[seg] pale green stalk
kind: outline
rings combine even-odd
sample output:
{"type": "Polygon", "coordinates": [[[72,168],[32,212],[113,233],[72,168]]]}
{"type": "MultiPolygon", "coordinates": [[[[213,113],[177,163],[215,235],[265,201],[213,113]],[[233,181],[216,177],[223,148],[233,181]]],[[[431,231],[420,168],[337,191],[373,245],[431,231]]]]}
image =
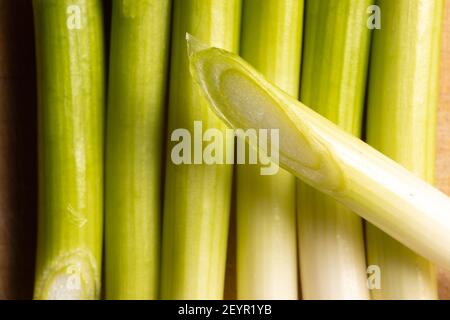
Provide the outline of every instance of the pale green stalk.
{"type": "MultiPolygon", "coordinates": [[[[175,164],[172,155],[172,149],[178,142],[170,140],[168,147],[166,174],[162,259],[162,275],[161,294],[163,299],[221,299],[223,294],[232,179],[233,166],[222,164],[175,164]]],[[[192,33],[204,41],[234,51],[238,51],[241,4],[240,0],[175,0],[173,22],[168,139],[174,138],[174,129],[188,129],[194,143],[194,121],[202,121],[203,132],[210,128],[216,128],[223,133],[226,127],[208,107],[207,103],[194,84],[190,76],[185,38],[186,31],[192,33]]]]}
{"type": "MultiPolygon", "coordinates": [[[[298,299],[298,276],[296,236],[295,198],[295,177],[282,169],[275,175],[261,175],[259,165],[237,165],[237,299],[298,299]]],[[[241,44],[241,54],[257,69],[273,82],[294,96],[298,95],[299,85],[303,19],[303,0],[289,0],[285,1],[273,0],[243,0],[243,22],[241,44]]]]}
{"type": "Polygon", "coordinates": [[[103,163],[104,72],[103,23],[102,4],[100,0],[83,1],[77,0],[33,0],[34,10],[37,52],[39,108],[38,112],[39,184],[39,212],[38,245],[34,299],[99,299],[101,288],[100,280],[102,259],[103,163]]]}
{"type": "MultiPolygon", "coordinates": [[[[356,136],[360,136],[364,103],[367,68],[370,46],[370,31],[367,27],[367,8],[374,2],[371,0],[314,0],[306,2],[304,52],[300,100],[325,117],[337,124],[344,130],[356,136]]],[[[363,229],[361,218],[330,197],[320,193],[299,180],[298,185],[298,214],[300,266],[303,299],[370,299],[367,284],[363,229]]]]}
{"type": "Polygon", "coordinates": [[[163,153],[164,118],[171,0],[113,0],[108,117],[106,176],[106,268],[106,299],[157,299],[159,290],[160,218],[162,203],[161,177],[163,153]]]}
{"type": "Polygon", "coordinates": [[[210,103],[211,108],[232,128],[280,129],[279,151],[280,164],[308,184],[331,196],[411,249],[433,261],[444,268],[450,269],[450,198],[413,174],[403,167],[355,137],[349,134],[270,83],[247,63],[236,55],[221,49],[204,47],[191,39],[190,44],[191,73],[210,103]]]}
{"type": "MultiPolygon", "coordinates": [[[[443,1],[410,0],[382,0],[378,2],[382,13],[382,29],[375,32],[372,53],[370,88],[368,102],[368,115],[367,142],[429,183],[433,183],[434,179],[436,120],[438,94],[440,45],[443,16],[443,1]]],[[[416,254],[372,225],[367,224],[367,247],[369,264],[379,266],[381,271],[381,289],[371,291],[374,299],[437,299],[437,280],[434,266],[424,258],[416,254]]],[[[435,206],[433,199],[427,199],[428,205],[432,210],[435,206]]],[[[430,232],[428,237],[439,237],[435,232],[430,232]]],[[[436,240],[445,242],[445,238],[436,240]]],[[[443,212],[450,217],[450,212],[443,212]]]]}

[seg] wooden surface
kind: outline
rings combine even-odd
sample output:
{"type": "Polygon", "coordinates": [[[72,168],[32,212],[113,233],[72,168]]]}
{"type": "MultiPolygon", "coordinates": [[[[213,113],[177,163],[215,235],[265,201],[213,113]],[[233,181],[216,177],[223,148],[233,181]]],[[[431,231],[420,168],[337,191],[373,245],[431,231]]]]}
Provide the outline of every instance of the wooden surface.
{"type": "MultiPolygon", "coordinates": [[[[436,175],[436,184],[440,189],[450,195],[450,0],[445,0],[445,9],[444,28],[441,59],[440,101],[439,106],[437,144],[436,175]]],[[[439,275],[440,281],[440,299],[450,299],[450,272],[446,272],[441,270],[439,275]]]]}
{"type": "Polygon", "coordinates": [[[31,0],[0,0],[0,299],[28,299],[32,297],[35,253],[36,205],[36,113],[35,78],[33,24],[31,5],[31,0]]]}

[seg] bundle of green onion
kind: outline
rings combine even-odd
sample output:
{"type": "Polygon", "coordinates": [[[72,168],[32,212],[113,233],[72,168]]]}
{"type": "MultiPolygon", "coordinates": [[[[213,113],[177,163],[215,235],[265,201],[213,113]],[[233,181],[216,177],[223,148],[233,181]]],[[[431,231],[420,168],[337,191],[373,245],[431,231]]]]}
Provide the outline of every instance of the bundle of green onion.
{"type": "Polygon", "coordinates": [[[104,8],[100,0],[34,0],[39,93],[39,229],[35,299],[223,299],[228,238],[236,236],[236,287],[238,299],[398,299],[437,299],[436,265],[450,270],[450,198],[431,186],[434,173],[438,71],[444,0],[112,0],[111,36],[104,32],[104,8]],[[229,216],[235,210],[237,234],[229,234],[229,216]],[[274,175],[262,174],[265,164],[278,169],[274,175]],[[380,273],[375,287],[368,277],[374,269],[380,273]],[[110,36],[110,53],[104,48],[104,39],[110,36]],[[104,70],[109,55],[109,74],[104,70]]]}

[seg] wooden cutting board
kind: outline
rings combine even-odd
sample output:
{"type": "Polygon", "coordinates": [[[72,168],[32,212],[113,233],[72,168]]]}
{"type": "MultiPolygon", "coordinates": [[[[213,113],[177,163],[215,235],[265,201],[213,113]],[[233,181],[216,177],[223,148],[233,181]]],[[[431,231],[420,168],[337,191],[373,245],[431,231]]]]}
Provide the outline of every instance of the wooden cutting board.
{"type": "MultiPolygon", "coordinates": [[[[440,189],[450,195],[450,0],[445,0],[445,11],[443,41],[441,59],[440,101],[439,106],[438,122],[437,143],[436,176],[436,184],[440,189]]],[[[441,270],[439,275],[440,281],[440,299],[450,299],[450,272],[445,272],[441,270]]]]}
{"type": "Polygon", "coordinates": [[[36,167],[36,95],[33,28],[31,1],[27,0],[0,0],[0,299],[27,299],[32,298],[35,252],[36,208],[36,196],[37,192],[36,181],[37,172],[36,167]]]}

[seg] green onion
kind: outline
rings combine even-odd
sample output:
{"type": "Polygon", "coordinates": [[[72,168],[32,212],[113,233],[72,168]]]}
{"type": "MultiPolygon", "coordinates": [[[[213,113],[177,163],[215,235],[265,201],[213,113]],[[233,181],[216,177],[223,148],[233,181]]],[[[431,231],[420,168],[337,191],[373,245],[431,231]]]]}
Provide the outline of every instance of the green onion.
{"type": "Polygon", "coordinates": [[[106,299],[156,299],[158,294],[159,277],[160,217],[162,202],[161,177],[163,130],[167,70],[170,11],[170,0],[114,0],[113,4],[108,118],[107,134],[106,191],[106,279],[106,299]]]}
{"type": "Polygon", "coordinates": [[[38,246],[35,291],[35,299],[92,299],[99,298],[101,287],[100,281],[102,257],[103,161],[104,65],[103,23],[102,2],[98,0],[85,1],[65,0],[33,0],[34,7],[37,51],[39,106],[38,116],[39,128],[39,210],[38,246]]]}
{"type": "MultiPolygon", "coordinates": [[[[304,53],[300,100],[304,103],[348,132],[356,136],[360,136],[364,101],[367,69],[370,45],[370,31],[367,27],[367,8],[374,2],[370,0],[356,1],[348,0],[315,0],[306,2],[304,53]]],[[[300,268],[303,299],[369,299],[369,293],[366,282],[366,268],[362,221],[358,216],[334,200],[299,181],[298,186],[298,211],[300,268]]]]}
{"type": "MultiPolygon", "coordinates": [[[[380,0],[378,4],[382,13],[382,29],[375,32],[372,53],[370,88],[368,102],[368,112],[367,141],[374,147],[410,170],[416,175],[430,183],[434,182],[435,144],[438,92],[440,47],[443,11],[443,1],[380,0]]],[[[367,237],[368,263],[374,265],[378,265],[381,270],[381,289],[372,291],[374,299],[437,299],[437,285],[435,268],[431,263],[402,245],[372,225],[367,225],[367,237]]],[[[422,194],[431,210],[441,210],[427,194],[422,194]]],[[[428,236],[433,237],[449,246],[450,242],[445,242],[445,238],[439,239],[438,233],[430,231],[428,236]]],[[[441,211],[448,216],[450,211],[441,211]]]]}
{"type": "Polygon", "coordinates": [[[413,250],[445,268],[450,269],[450,198],[425,182],[398,164],[313,111],[269,82],[247,63],[236,55],[221,49],[207,47],[190,38],[189,43],[191,73],[210,103],[210,107],[226,123],[234,128],[280,129],[279,153],[281,165],[308,184],[331,196],[413,250]]]}
{"type": "MultiPolygon", "coordinates": [[[[258,165],[237,165],[237,299],[298,299],[298,276],[295,216],[295,177],[282,169],[275,175],[262,176],[258,165]]],[[[303,14],[303,0],[289,0],[285,1],[273,0],[243,0],[242,55],[269,79],[294,96],[298,95],[299,88],[303,14]]]]}
{"type": "MultiPolygon", "coordinates": [[[[166,175],[163,238],[161,294],[163,299],[219,299],[223,296],[232,178],[233,166],[224,164],[175,164],[171,158],[171,152],[176,143],[170,142],[168,148],[166,175]]],[[[201,121],[203,131],[213,127],[224,133],[226,127],[208,107],[207,103],[195,87],[190,75],[188,59],[186,53],[186,44],[184,40],[186,32],[192,33],[204,41],[234,51],[238,50],[241,4],[240,0],[174,0],[174,6],[169,109],[169,140],[176,129],[187,129],[194,136],[194,121],[201,121]]]]}

